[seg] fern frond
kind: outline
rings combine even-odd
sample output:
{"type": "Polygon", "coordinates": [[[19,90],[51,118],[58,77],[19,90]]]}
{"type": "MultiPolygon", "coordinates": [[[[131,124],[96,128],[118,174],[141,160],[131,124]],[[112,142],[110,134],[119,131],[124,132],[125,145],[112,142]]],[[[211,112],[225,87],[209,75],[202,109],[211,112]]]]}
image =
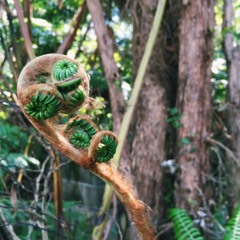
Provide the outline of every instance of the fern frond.
{"type": "Polygon", "coordinates": [[[20,153],[10,153],[7,155],[1,154],[0,152],[0,166],[5,168],[9,170],[7,171],[15,172],[19,169],[26,169],[32,167],[38,167],[40,164],[39,160],[35,159],[37,158],[30,157],[20,153]]]}
{"type": "Polygon", "coordinates": [[[178,240],[203,240],[203,238],[201,235],[200,231],[195,227],[194,228],[194,224],[192,220],[185,209],[175,208],[171,209],[170,208],[169,214],[168,214],[173,224],[175,239],[178,240]]]}
{"type": "Polygon", "coordinates": [[[240,240],[240,203],[235,209],[233,215],[228,222],[226,228],[225,237],[224,235],[224,240],[240,240]]]}

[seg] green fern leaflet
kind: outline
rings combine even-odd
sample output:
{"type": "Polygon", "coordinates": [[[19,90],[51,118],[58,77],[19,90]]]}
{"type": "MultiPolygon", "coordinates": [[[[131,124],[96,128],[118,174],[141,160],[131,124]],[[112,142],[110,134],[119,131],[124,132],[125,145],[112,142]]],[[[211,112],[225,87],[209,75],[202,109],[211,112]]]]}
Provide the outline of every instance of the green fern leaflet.
{"type": "Polygon", "coordinates": [[[204,240],[199,230],[195,227],[194,228],[194,224],[192,220],[185,209],[175,208],[171,209],[170,208],[169,214],[168,214],[173,224],[175,239],[178,240],[204,240]]]}
{"type": "Polygon", "coordinates": [[[224,240],[240,240],[240,203],[235,209],[232,217],[228,222],[226,228],[226,232],[224,238],[224,240]]]}

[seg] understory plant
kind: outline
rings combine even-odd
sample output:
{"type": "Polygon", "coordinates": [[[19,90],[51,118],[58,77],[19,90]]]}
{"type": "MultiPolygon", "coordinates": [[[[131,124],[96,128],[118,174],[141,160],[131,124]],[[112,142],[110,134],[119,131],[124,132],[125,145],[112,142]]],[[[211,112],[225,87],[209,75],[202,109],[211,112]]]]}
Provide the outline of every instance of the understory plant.
{"type": "MultiPolygon", "coordinates": [[[[173,225],[175,239],[178,240],[202,240],[204,239],[201,234],[197,227],[194,226],[194,222],[193,221],[190,217],[185,209],[178,208],[174,208],[169,210],[169,218],[170,218],[173,225]]],[[[226,226],[225,227],[225,233],[223,237],[222,235],[223,240],[240,240],[240,203],[234,210],[233,216],[229,219],[226,226]]]]}
{"type": "Polygon", "coordinates": [[[226,227],[226,231],[225,233],[224,240],[240,240],[240,203],[235,209],[233,215],[229,220],[226,227]]]}
{"type": "Polygon", "coordinates": [[[195,227],[194,228],[194,224],[192,220],[185,209],[177,208],[170,209],[169,216],[173,224],[175,239],[180,240],[203,240],[203,238],[201,235],[200,231],[195,227]]]}
{"type": "Polygon", "coordinates": [[[132,186],[108,161],[112,159],[115,153],[117,146],[117,138],[113,132],[101,130],[92,120],[88,115],[79,114],[78,109],[84,107],[91,109],[95,109],[94,99],[89,97],[89,76],[85,71],[82,65],[76,61],[64,55],[58,54],[47,54],[34,59],[24,67],[19,77],[17,91],[20,104],[23,112],[35,128],[55,147],[70,159],[82,167],[88,170],[96,175],[112,186],[121,201],[130,213],[141,237],[145,240],[155,239],[153,229],[150,223],[149,214],[149,208],[141,201],[137,198],[132,186]]]}

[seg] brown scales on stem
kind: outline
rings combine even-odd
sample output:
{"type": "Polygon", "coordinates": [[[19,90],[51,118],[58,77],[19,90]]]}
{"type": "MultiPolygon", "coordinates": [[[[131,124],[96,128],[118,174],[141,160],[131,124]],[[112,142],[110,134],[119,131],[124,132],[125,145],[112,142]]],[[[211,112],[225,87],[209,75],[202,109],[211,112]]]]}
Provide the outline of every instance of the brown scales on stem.
{"type": "MultiPolygon", "coordinates": [[[[80,77],[82,80],[81,87],[85,88],[86,94],[85,103],[88,99],[88,97],[89,85],[88,87],[89,78],[82,66],[77,61],[70,59],[66,56],[58,54],[49,54],[37,58],[28,63],[22,71],[18,81],[18,95],[22,110],[26,116],[33,125],[51,144],[76,163],[98,176],[106,182],[111,185],[121,201],[129,211],[142,239],[147,240],[155,239],[153,229],[150,223],[149,212],[148,206],[138,199],[133,189],[132,185],[128,183],[118,171],[108,164],[95,161],[97,149],[103,136],[110,136],[116,142],[116,137],[111,131],[99,131],[97,128],[97,132],[91,140],[89,148],[83,149],[75,148],[69,141],[69,135],[66,131],[66,125],[58,123],[61,118],[60,113],[45,120],[38,120],[26,112],[26,105],[32,101],[32,97],[43,92],[46,94],[48,92],[58,98],[60,103],[64,105],[64,98],[60,97],[61,93],[57,91],[55,82],[52,76],[53,65],[58,61],[63,60],[67,60],[78,65],[78,72],[72,77],[80,77]],[[46,83],[38,83],[36,77],[42,74],[46,77],[46,83]]],[[[83,117],[84,120],[88,121],[88,117],[83,117]]],[[[73,119],[69,119],[69,122],[72,123],[73,119]]],[[[80,114],[78,118],[82,118],[80,114]]]]}

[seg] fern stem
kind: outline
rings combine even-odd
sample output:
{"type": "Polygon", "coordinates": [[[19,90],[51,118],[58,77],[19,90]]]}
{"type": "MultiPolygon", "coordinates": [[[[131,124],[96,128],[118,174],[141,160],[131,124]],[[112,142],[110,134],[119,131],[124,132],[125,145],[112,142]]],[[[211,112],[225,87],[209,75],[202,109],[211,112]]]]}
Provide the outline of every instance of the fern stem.
{"type": "MultiPolygon", "coordinates": [[[[42,118],[31,117],[32,110],[41,111],[42,101],[46,101],[43,107],[53,99],[46,99],[49,94],[58,97],[62,94],[52,85],[48,84],[48,76],[45,83],[39,83],[36,76],[46,73],[52,75],[52,67],[57,61],[66,59],[78,65],[78,72],[73,76],[82,78],[82,85],[78,85],[78,89],[83,88],[88,97],[89,85],[88,86],[89,78],[82,66],[74,60],[70,60],[67,56],[56,54],[49,54],[37,58],[28,63],[21,72],[18,83],[18,95],[21,107],[25,115],[36,129],[55,147],[69,158],[81,166],[94,173],[111,185],[112,185],[118,196],[127,209],[132,215],[132,219],[135,223],[139,231],[140,236],[145,240],[151,240],[155,239],[153,230],[151,226],[148,213],[149,211],[148,207],[136,197],[132,185],[116,170],[110,165],[103,163],[99,163],[96,161],[107,161],[114,153],[117,142],[117,138],[112,131],[99,130],[95,127],[91,128],[90,124],[80,124],[84,118],[88,122],[92,122],[89,117],[79,115],[71,117],[72,110],[67,108],[60,108],[55,103],[48,107],[53,110],[57,109],[56,116],[43,119],[42,114],[38,115],[42,118]],[[72,133],[80,126],[85,128],[86,132],[90,135],[94,135],[88,148],[80,149],[73,146],[70,140],[72,133]],[[64,113],[65,121],[61,113],[64,113]],[[35,103],[31,104],[34,99],[35,103]]],[[[63,107],[66,101],[64,97],[60,99],[63,107]]]]}

